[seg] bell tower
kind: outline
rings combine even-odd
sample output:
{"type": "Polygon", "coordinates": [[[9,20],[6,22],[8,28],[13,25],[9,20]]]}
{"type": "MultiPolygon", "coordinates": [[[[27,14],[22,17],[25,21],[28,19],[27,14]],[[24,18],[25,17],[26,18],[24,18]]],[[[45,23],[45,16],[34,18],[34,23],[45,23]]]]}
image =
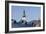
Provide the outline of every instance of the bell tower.
{"type": "Polygon", "coordinates": [[[24,25],[26,22],[26,16],[25,11],[24,9],[22,19],[24,25]]]}

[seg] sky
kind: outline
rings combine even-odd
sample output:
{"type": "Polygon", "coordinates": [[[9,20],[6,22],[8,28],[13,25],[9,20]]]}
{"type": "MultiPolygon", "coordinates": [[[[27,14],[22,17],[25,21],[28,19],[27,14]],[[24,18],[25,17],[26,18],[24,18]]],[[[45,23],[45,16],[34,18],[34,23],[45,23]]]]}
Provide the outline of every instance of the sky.
{"type": "Polygon", "coordinates": [[[36,7],[28,6],[10,6],[12,7],[11,10],[11,19],[13,19],[17,21],[17,22],[20,21],[23,15],[23,11],[25,10],[26,18],[27,22],[28,22],[32,20],[36,20],[41,17],[41,8],[40,7],[36,7]]]}

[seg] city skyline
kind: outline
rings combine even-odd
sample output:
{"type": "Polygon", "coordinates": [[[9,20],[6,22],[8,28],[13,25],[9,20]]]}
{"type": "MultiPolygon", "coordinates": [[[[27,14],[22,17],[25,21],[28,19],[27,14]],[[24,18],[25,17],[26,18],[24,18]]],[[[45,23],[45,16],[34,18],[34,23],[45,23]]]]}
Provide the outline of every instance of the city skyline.
{"type": "Polygon", "coordinates": [[[17,22],[21,20],[19,19],[21,19],[23,15],[23,12],[25,9],[26,19],[28,22],[32,20],[38,20],[36,19],[40,18],[41,14],[41,8],[40,7],[36,7],[26,6],[12,6],[11,10],[12,8],[12,14],[11,12],[12,16],[12,19],[16,20],[17,22]]]}

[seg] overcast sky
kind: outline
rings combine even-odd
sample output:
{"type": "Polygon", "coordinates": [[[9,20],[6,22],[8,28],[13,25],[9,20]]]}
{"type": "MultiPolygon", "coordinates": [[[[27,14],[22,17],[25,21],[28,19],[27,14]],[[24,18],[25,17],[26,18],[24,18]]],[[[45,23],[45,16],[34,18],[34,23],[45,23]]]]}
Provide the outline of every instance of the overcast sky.
{"type": "Polygon", "coordinates": [[[40,18],[41,14],[41,8],[40,7],[36,7],[26,6],[12,6],[11,11],[12,12],[11,15],[12,18],[10,19],[13,19],[17,21],[17,22],[21,20],[19,19],[21,19],[23,15],[23,11],[25,10],[26,18],[27,21],[36,20],[39,18],[40,18]]]}

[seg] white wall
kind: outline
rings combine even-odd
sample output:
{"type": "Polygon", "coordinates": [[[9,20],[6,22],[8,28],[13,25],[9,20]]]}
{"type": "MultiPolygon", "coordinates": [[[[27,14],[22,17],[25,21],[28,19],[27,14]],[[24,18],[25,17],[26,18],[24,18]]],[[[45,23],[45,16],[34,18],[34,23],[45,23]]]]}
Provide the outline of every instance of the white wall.
{"type": "MultiPolygon", "coordinates": [[[[5,30],[5,0],[0,0],[0,34],[4,34],[5,30]]],[[[20,33],[16,33],[17,34],[46,34],[46,31],[42,32],[44,31],[40,32],[32,32],[20,33]]],[[[45,7],[46,5],[46,0],[15,0],[18,1],[24,1],[35,2],[44,2],[45,3],[45,7]]],[[[46,11],[45,9],[45,14],[46,12],[46,11]]],[[[46,7],[44,8],[46,9],[46,7]]],[[[46,17],[46,15],[44,16],[46,17]]],[[[44,19],[46,20],[46,18],[44,19]]],[[[45,26],[46,26],[46,25],[45,24],[45,26]]],[[[12,32],[12,34],[13,34],[13,33],[12,32]]],[[[15,33],[14,33],[14,34],[15,34],[15,33]]]]}

